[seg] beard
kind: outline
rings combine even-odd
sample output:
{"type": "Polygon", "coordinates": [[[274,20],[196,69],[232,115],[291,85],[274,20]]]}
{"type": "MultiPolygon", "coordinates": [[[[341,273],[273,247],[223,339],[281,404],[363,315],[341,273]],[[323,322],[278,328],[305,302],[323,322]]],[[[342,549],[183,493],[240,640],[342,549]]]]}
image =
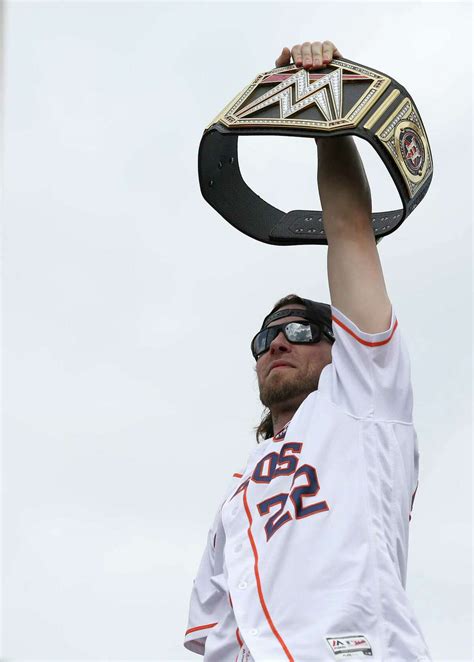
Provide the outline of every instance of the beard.
{"type": "Polygon", "coordinates": [[[309,374],[302,376],[298,374],[293,375],[275,374],[270,374],[270,378],[266,379],[264,384],[260,385],[260,399],[263,405],[268,408],[290,401],[303,398],[303,399],[318,388],[319,374],[309,374]]]}

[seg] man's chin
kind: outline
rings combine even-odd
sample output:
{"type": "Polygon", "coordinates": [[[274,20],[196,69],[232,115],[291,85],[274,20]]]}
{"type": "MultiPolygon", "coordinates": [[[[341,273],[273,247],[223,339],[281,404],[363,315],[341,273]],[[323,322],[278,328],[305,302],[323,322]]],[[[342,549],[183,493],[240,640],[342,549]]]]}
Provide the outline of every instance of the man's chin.
{"type": "Polygon", "coordinates": [[[272,380],[269,383],[268,379],[265,387],[260,390],[260,399],[263,405],[269,408],[287,402],[303,399],[316,388],[314,385],[307,385],[298,380],[282,379],[272,380]]]}

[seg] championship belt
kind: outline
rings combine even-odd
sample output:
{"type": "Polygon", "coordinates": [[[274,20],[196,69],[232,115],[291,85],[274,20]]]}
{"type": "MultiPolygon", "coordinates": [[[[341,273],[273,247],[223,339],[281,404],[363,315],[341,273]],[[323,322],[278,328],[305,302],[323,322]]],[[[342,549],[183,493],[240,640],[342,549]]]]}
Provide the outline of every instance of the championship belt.
{"type": "Polygon", "coordinates": [[[313,138],[348,135],[358,136],[371,143],[387,168],[398,190],[404,208],[372,213],[373,231],[377,240],[395,231],[425,196],[432,179],[433,167],[429,143],[419,112],[406,89],[383,73],[346,59],[334,59],[329,66],[317,71],[310,71],[290,65],[259,74],[254,81],[234,98],[205,130],[200,144],[198,161],[200,188],[205,200],[230,223],[245,234],[263,242],[277,245],[310,244],[327,244],[320,211],[304,210],[282,211],[262,199],[246,184],[240,172],[237,147],[239,135],[284,135],[313,138]]]}

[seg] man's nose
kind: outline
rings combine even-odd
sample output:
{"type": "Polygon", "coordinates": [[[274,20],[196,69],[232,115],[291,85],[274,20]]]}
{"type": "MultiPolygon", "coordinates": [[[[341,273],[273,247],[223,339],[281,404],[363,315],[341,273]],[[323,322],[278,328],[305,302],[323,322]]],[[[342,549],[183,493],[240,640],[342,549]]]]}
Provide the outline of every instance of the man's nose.
{"type": "Polygon", "coordinates": [[[276,337],[273,340],[270,345],[270,353],[272,354],[278,352],[276,351],[281,351],[286,352],[290,350],[290,345],[285,336],[283,332],[284,331],[280,331],[276,337]]]}

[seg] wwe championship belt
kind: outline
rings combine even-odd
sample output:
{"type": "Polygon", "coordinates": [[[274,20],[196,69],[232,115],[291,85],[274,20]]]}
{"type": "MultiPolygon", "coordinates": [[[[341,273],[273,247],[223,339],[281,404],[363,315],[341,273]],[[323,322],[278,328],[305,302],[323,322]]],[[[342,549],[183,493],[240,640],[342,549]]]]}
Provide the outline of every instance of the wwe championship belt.
{"type": "Polygon", "coordinates": [[[433,170],[432,158],[427,136],[419,113],[407,90],[385,74],[345,59],[334,59],[329,66],[317,71],[310,71],[290,65],[259,74],[252,83],[234,98],[204,131],[199,150],[199,178],[202,195],[230,224],[249,236],[266,243],[281,245],[304,244],[327,244],[320,211],[304,210],[282,211],[262,199],[245,183],[239,168],[237,144],[239,135],[283,135],[314,138],[347,135],[359,136],[371,143],[388,169],[400,196],[404,208],[373,213],[372,220],[376,240],[393,232],[416,207],[425,195],[431,182],[433,170]]]}

